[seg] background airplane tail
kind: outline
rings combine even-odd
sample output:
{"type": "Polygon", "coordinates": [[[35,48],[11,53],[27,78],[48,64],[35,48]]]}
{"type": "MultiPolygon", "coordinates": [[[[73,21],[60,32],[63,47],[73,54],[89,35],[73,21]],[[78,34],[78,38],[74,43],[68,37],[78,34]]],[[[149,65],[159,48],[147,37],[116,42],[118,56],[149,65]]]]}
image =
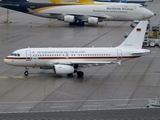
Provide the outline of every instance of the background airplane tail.
{"type": "Polygon", "coordinates": [[[148,25],[148,21],[140,21],[139,23],[134,29],[128,36],[125,40],[125,41],[121,43],[123,44],[121,44],[117,47],[121,47],[126,48],[124,47],[129,48],[135,48],[139,49],[143,47],[142,46],[144,39],[146,31],[147,25],[148,25]]]}

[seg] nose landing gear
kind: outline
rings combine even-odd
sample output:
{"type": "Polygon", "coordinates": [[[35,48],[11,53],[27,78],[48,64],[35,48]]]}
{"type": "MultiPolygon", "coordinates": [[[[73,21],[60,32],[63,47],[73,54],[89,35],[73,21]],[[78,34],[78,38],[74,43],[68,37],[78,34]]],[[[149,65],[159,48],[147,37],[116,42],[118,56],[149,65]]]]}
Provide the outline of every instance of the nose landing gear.
{"type": "Polygon", "coordinates": [[[27,71],[29,70],[26,66],[25,69],[24,75],[27,76],[28,76],[29,72],[27,71]]]}

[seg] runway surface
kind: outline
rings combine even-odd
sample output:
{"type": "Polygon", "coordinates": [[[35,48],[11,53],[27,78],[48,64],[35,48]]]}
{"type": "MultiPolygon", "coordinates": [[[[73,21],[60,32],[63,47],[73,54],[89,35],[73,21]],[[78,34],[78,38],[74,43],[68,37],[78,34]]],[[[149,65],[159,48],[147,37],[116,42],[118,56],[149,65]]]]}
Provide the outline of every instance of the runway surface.
{"type": "MultiPolygon", "coordinates": [[[[160,48],[147,48],[153,51],[149,55],[136,59],[125,62],[123,62],[121,66],[117,65],[113,65],[88,68],[83,69],[85,74],[82,79],[78,79],[76,75],[72,77],[68,77],[65,75],[54,75],[52,70],[44,70],[29,68],[30,75],[26,78],[23,74],[25,69],[6,65],[3,61],[4,58],[15,50],[27,47],[90,47],[94,46],[99,47],[113,47],[119,45],[124,39],[124,34],[133,31],[129,24],[132,22],[111,22],[113,21],[103,22],[96,26],[87,25],[84,27],[71,27],[66,23],[56,20],[51,20],[34,16],[24,14],[18,12],[10,11],[8,24],[4,23],[6,19],[6,9],[0,8],[0,67],[1,65],[0,74],[0,113],[46,112],[67,111],[105,110],[116,109],[144,108],[148,103],[148,99],[153,97],[160,96],[160,62],[159,64],[160,56],[160,48]]],[[[151,25],[155,25],[159,23],[160,19],[160,0],[154,0],[154,2],[149,2],[147,8],[158,14],[151,19],[151,25]]],[[[42,3],[42,0],[38,1],[42,3]]]]}

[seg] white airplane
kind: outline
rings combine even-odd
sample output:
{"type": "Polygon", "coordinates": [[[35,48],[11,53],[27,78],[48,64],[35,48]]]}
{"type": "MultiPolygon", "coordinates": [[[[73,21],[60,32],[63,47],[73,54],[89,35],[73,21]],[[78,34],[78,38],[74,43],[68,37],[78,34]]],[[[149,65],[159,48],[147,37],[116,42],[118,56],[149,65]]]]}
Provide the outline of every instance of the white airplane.
{"type": "Polygon", "coordinates": [[[84,73],[81,70],[81,68],[102,65],[117,64],[121,65],[122,61],[140,57],[142,56],[150,53],[150,50],[144,49],[142,49],[142,45],[144,38],[148,21],[141,21],[134,29],[121,45],[112,48],[102,47],[81,48],[28,48],[20,49],[15,51],[4,59],[4,62],[9,65],[21,67],[25,67],[26,68],[24,74],[28,76],[28,67],[39,67],[42,69],[52,69],[55,75],[56,74],[66,74],[69,76],[73,74],[73,73],[77,73],[78,77],[83,77],[84,73]]]}
{"type": "Polygon", "coordinates": [[[3,0],[0,2],[0,6],[4,8],[10,9],[21,12],[42,17],[56,19],[70,23],[70,25],[84,25],[84,23],[94,24],[98,24],[98,22],[107,21],[107,20],[114,21],[125,21],[142,20],[147,19],[155,15],[154,14],[154,13],[149,10],[145,8],[141,5],[137,4],[115,3],[99,3],[101,2],[95,3],[90,3],[86,4],[82,3],[65,3],[61,4],[45,3],[37,3],[29,2],[25,0],[3,0]]]}

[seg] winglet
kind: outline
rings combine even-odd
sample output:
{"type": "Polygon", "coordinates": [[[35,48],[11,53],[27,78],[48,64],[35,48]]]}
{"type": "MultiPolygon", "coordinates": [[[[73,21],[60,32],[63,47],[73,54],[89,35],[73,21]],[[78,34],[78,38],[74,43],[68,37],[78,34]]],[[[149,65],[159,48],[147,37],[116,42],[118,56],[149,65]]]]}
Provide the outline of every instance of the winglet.
{"type": "Polygon", "coordinates": [[[129,35],[125,40],[126,41],[122,42],[122,44],[117,47],[122,47],[125,48],[123,47],[130,48],[135,48],[139,49],[142,48],[142,44],[144,40],[145,35],[147,26],[148,25],[148,21],[140,21],[139,23],[129,35]]]}

